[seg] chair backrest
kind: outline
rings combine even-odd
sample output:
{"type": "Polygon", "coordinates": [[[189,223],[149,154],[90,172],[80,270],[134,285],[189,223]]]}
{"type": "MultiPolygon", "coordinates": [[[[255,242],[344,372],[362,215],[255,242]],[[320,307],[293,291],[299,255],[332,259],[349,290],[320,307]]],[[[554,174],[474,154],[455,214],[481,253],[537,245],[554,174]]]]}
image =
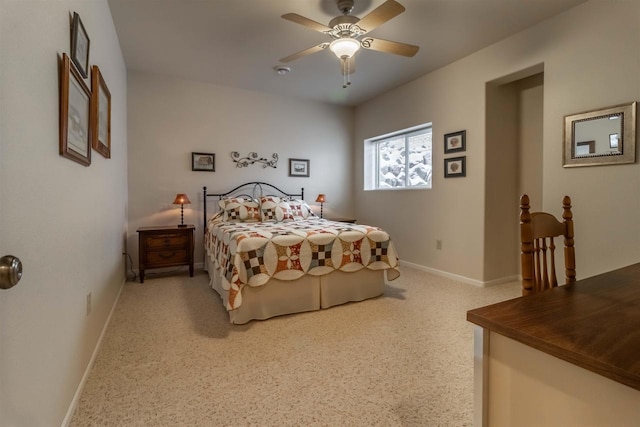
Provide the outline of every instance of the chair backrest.
{"type": "Polygon", "coordinates": [[[571,200],[569,196],[563,197],[563,209],[562,222],[558,221],[553,215],[543,212],[530,212],[529,198],[525,193],[520,199],[521,260],[522,268],[522,295],[528,295],[543,290],[558,286],[555,263],[555,245],[554,238],[562,236],[564,240],[565,284],[571,283],[576,281],[573,218],[571,207],[571,200]]]}

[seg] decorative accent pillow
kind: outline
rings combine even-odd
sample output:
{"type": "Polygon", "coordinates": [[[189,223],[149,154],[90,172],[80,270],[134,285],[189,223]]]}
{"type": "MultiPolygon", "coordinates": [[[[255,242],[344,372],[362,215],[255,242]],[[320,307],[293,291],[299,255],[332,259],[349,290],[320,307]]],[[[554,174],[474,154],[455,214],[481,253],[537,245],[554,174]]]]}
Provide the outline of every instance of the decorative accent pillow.
{"type": "Polygon", "coordinates": [[[261,217],[263,222],[278,222],[277,213],[277,207],[280,202],[280,198],[275,196],[262,196],[260,199],[260,209],[261,217]]]}
{"type": "Polygon", "coordinates": [[[225,222],[260,222],[260,211],[259,206],[256,200],[242,197],[236,198],[229,198],[221,200],[219,204],[222,208],[224,213],[223,217],[225,222]]]}
{"type": "Polygon", "coordinates": [[[276,216],[278,221],[292,221],[295,219],[290,205],[286,200],[281,200],[276,207],[276,216]]]}
{"type": "Polygon", "coordinates": [[[274,196],[264,196],[260,198],[260,209],[263,222],[286,222],[306,219],[310,217],[315,217],[315,215],[309,206],[304,201],[296,199],[288,200],[274,196]]]}
{"type": "Polygon", "coordinates": [[[308,205],[307,203],[302,200],[296,199],[288,201],[294,220],[301,220],[306,219],[310,217],[315,217],[314,213],[308,205]]]}

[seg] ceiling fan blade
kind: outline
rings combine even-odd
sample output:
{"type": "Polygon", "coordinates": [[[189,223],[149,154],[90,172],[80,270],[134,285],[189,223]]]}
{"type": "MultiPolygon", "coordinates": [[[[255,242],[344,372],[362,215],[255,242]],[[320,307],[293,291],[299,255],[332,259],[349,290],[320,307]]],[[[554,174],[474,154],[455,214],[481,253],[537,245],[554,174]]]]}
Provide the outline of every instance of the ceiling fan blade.
{"type": "Polygon", "coordinates": [[[290,21],[307,27],[319,32],[324,33],[332,31],[332,29],[325,25],[319,23],[310,19],[294,13],[289,13],[281,16],[282,18],[290,21]]]}
{"type": "Polygon", "coordinates": [[[400,4],[394,0],[387,0],[387,1],[371,12],[355,24],[366,33],[371,31],[386,22],[405,11],[405,8],[400,4]]]}
{"type": "Polygon", "coordinates": [[[419,48],[418,46],[397,42],[369,37],[365,37],[361,42],[361,46],[366,49],[367,49],[409,57],[413,57],[418,52],[419,48]]]}
{"type": "Polygon", "coordinates": [[[287,63],[297,59],[304,56],[318,52],[325,49],[329,46],[329,43],[323,43],[301,51],[280,59],[279,62],[287,63]]]}

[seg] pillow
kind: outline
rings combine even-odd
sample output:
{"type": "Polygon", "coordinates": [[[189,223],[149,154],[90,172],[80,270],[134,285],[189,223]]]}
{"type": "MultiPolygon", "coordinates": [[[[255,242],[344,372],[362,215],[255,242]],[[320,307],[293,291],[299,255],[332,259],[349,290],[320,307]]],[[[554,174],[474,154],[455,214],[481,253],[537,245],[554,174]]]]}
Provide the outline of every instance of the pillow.
{"type": "Polygon", "coordinates": [[[264,196],[260,198],[260,209],[263,222],[286,222],[306,219],[310,217],[315,217],[315,215],[309,206],[302,200],[295,199],[291,200],[288,200],[274,196],[264,196]]]}
{"type": "Polygon", "coordinates": [[[256,200],[243,197],[238,197],[236,198],[230,198],[222,199],[219,203],[224,213],[223,218],[225,222],[260,222],[260,211],[259,206],[256,200]]]}
{"type": "Polygon", "coordinates": [[[261,218],[263,222],[277,222],[277,207],[280,202],[280,198],[275,196],[262,196],[260,199],[260,210],[261,218]]]}
{"type": "Polygon", "coordinates": [[[301,220],[305,219],[316,216],[309,206],[302,200],[294,199],[289,201],[288,201],[292,214],[294,220],[301,220]]]}
{"type": "Polygon", "coordinates": [[[295,219],[290,205],[288,201],[282,200],[276,205],[276,216],[278,221],[292,221],[295,219]]]}

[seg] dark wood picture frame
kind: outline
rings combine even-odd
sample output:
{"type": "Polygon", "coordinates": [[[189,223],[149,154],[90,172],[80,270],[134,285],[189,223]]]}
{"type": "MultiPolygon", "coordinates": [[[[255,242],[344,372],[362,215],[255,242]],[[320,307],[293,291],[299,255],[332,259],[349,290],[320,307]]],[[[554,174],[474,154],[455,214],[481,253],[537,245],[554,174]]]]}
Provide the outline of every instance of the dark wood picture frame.
{"type": "Polygon", "coordinates": [[[82,77],[67,55],[63,54],[61,66],[60,98],[59,127],[59,147],[61,155],[85,166],[89,166],[91,162],[91,94],[82,77]]]}
{"type": "Polygon", "coordinates": [[[192,171],[200,171],[215,172],[215,153],[206,153],[192,152],[192,160],[191,158],[192,171]]]}
{"type": "Polygon", "coordinates": [[[88,78],[89,64],[90,40],[78,13],[74,11],[71,32],[71,58],[83,78],[88,78]]]}
{"type": "Polygon", "coordinates": [[[462,152],[466,150],[466,130],[461,131],[449,133],[444,135],[444,153],[447,154],[457,152],[462,152]]]}
{"type": "Polygon", "coordinates": [[[465,177],[466,175],[466,156],[459,157],[449,158],[444,159],[444,171],[445,169],[444,178],[465,177]]]}
{"type": "Polygon", "coordinates": [[[310,177],[310,160],[306,159],[299,159],[289,158],[289,177],[310,177]]]}
{"type": "Polygon", "coordinates": [[[92,147],[107,159],[111,157],[111,95],[98,66],[94,65],[92,68],[91,78],[92,88],[91,115],[92,141],[92,147]]]}

